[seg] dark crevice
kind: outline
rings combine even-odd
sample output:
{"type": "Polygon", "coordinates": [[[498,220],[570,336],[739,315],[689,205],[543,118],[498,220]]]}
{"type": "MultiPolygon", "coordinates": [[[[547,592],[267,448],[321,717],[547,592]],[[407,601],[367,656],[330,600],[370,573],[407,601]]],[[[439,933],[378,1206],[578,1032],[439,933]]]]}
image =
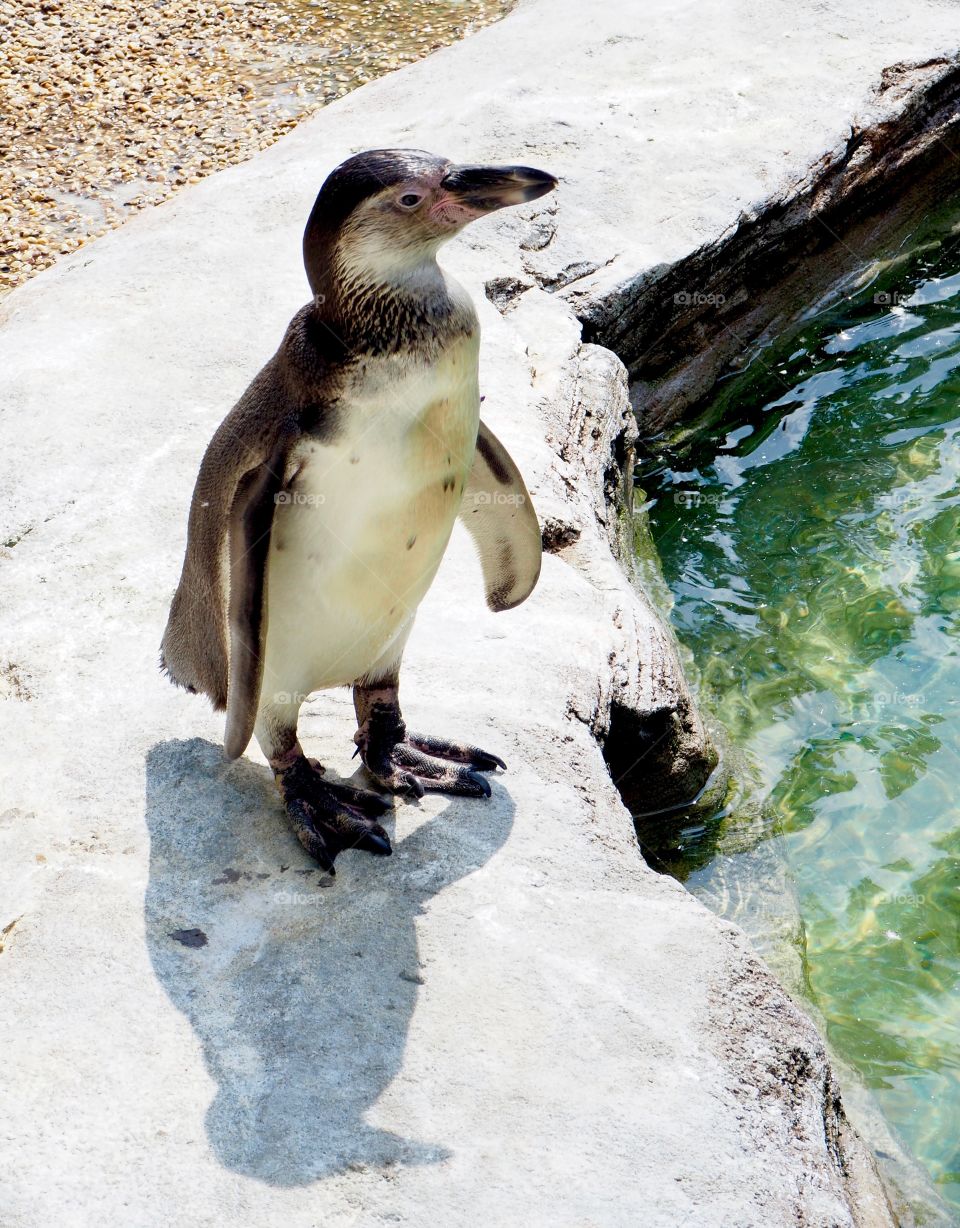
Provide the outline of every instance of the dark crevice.
{"type": "MultiPolygon", "coordinates": [[[[611,778],[627,808],[638,824],[644,823],[657,833],[657,844],[665,831],[672,831],[685,822],[691,808],[695,807],[717,762],[716,752],[709,743],[705,744],[681,706],[667,706],[643,713],[615,699],[610,707],[608,728],[601,747],[611,778]]],[[[653,847],[653,841],[640,841],[653,847]]]]}
{"type": "Polygon", "coordinates": [[[543,550],[548,553],[556,554],[576,543],[582,534],[580,528],[568,522],[563,521],[556,517],[549,517],[544,520],[541,530],[541,541],[543,550]]]}
{"type": "Polygon", "coordinates": [[[485,293],[487,298],[498,310],[502,314],[506,314],[515,304],[518,298],[526,291],[533,288],[534,282],[511,276],[503,276],[488,280],[485,284],[485,293]]]}

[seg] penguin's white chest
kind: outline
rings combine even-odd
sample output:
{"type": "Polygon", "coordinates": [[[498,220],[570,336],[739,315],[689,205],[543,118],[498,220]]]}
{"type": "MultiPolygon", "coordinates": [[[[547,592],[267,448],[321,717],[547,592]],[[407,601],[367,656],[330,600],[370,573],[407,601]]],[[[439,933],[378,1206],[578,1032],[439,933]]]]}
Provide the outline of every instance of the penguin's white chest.
{"type": "Polygon", "coordinates": [[[464,485],[472,465],[479,422],[478,337],[474,332],[453,342],[430,364],[395,355],[367,362],[341,396],[335,437],[330,442],[302,441],[290,459],[288,482],[275,512],[267,579],[267,640],[262,699],[269,702],[271,690],[303,693],[351,683],[400,653],[414,613],[435,575],[460,508],[464,485]]]}

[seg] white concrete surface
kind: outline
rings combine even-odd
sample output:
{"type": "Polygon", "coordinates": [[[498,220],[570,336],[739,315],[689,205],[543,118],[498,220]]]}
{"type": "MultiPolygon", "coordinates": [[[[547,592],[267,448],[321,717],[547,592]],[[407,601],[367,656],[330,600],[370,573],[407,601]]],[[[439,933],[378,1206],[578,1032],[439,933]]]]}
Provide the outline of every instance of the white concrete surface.
{"type": "MultiPolygon", "coordinates": [[[[215,176],[42,274],[0,305],[0,507],[8,548],[0,559],[2,804],[0,810],[0,1003],[5,1053],[0,1083],[0,1221],[4,1228],[439,1225],[744,1228],[891,1223],[854,1141],[835,1137],[828,1068],[815,1030],[753,958],[742,935],[645,867],[589,726],[622,670],[657,632],[614,567],[596,511],[596,471],[581,460],[590,424],[623,411],[622,371],[602,350],[582,349],[567,305],[535,289],[504,317],[483,299],[483,281],[507,274],[551,284],[596,264],[616,277],[674,259],[733,224],[739,211],[796,179],[841,137],[886,63],[927,56],[959,41],[960,11],[954,4],[773,0],[596,3],[532,0],[501,24],[330,107],[253,161],[215,176]],[[479,224],[446,254],[482,307],[484,414],[520,463],[541,513],[566,517],[582,530],[577,547],[547,559],[538,593],[515,613],[488,615],[468,542],[458,536],[408,649],[404,700],[412,725],[475,738],[510,762],[489,804],[440,800],[398,805],[394,858],[342,857],[335,886],[323,883],[287,831],[265,768],[250,758],[228,766],[219,752],[222,719],[160,678],[156,650],[178,572],[194,470],[211,431],[273,348],[307,291],[299,257],[300,232],[322,176],[353,150],[412,143],[463,160],[529,161],[563,177],[555,203],[479,224]],[[195,928],[207,942],[191,948],[169,935],[195,928]]],[[[318,697],[303,727],[306,744],[340,772],[350,772],[352,716],[346,694],[318,697]]]]}

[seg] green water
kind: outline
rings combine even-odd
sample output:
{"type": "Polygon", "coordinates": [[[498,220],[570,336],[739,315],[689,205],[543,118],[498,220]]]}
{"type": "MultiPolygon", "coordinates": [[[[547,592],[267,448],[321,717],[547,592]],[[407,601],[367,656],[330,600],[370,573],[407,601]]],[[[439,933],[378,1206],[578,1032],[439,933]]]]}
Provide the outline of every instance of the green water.
{"type": "MultiPolygon", "coordinates": [[[[696,444],[667,448],[641,475],[682,641],[693,651],[704,700],[756,768],[764,815],[785,850],[805,925],[808,987],[825,1018],[833,1050],[860,1071],[886,1118],[926,1167],[944,1198],[960,1212],[960,562],[960,236],[946,224],[856,294],[810,314],[787,345],[759,355],[745,374],[723,386],[696,444]]],[[[688,829],[671,852],[694,891],[718,831],[738,824],[736,807],[714,823],[688,829]]]]}

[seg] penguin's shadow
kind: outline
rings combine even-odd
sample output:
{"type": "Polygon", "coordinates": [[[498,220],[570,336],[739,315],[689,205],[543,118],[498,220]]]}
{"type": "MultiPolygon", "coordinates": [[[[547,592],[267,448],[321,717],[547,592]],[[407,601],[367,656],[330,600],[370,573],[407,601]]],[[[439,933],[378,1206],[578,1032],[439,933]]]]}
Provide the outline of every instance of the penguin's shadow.
{"type": "Polygon", "coordinates": [[[513,803],[500,785],[489,802],[453,802],[399,843],[389,860],[351,851],[338,858],[336,880],[317,870],[289,831],[268,771],[247,761],[227,762],[218,746],[198,739],[155,744],[146,759],[146,818],[150,835],[150,873],[145,902],[146,939],[154,970],[170,999],[187,1017],[199,1039],[216,1090],[205,1119],[212,1150],[228,1169],[282,1187],[299,1186],[360,1165],[437,1163],[450,1153],[437,1140],[413,1141],[369,1123],[365,1116],[398,1073],[424,970],[420,968],[415,924],[426,900],[487,861],[506,840],[513,821],[513,803]]]}

